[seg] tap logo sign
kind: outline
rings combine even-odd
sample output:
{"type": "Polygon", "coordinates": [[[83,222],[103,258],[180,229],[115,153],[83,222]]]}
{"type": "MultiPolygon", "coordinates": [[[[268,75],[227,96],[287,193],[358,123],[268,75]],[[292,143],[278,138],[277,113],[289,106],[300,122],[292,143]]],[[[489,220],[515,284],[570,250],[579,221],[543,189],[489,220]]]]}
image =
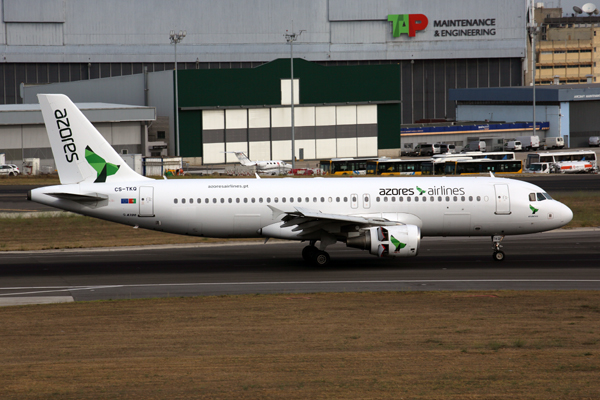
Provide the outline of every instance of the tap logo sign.
{"type": "Polygon", "coordinates": [[[428,19],[425,15],[421,14],[400,14],[396,15],[388,15],[388,22],[392,22],[392,28],[393,37],[400,37],[401,33],[406,33],[410,37],[414,37],[417,31],[421,31],[425,29],[428,25],[428,19]]]}

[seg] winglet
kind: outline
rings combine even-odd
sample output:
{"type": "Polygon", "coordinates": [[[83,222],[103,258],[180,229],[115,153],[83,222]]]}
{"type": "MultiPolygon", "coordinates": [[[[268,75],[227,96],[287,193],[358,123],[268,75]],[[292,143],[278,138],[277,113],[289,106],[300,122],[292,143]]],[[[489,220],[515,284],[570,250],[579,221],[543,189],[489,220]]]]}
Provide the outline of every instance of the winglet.
{"type": "Polygon", "coordinates": [[[495,178],[495,176],[492,171],[489,171],[490,175],[490,177],[495,178]]]}
{"type": "Polygon", "coordinates": [[[259,175],[257,175],[259,174],[255,172],[255,175],[257,179],[261,179],[259,175]]]}
{"type": "Polygon", "coordinates": [[[283,214],[285,214],[285,212],[277,208],[270,205],[267,206],[272,210],[273,216],[273,218],[276,218],[283,214]]]}

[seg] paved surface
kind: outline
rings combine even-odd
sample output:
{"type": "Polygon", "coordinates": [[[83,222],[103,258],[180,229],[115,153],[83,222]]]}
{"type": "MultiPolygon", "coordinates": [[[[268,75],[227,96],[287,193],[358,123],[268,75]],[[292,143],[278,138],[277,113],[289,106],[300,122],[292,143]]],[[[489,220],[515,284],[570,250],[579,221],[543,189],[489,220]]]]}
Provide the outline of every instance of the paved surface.
{"type": "Polygon", "coordinates": [[[301,293],[314,292],[428,290],[522,290],[527,289],[600,290],[600,228],[570,231],[562,230],[532,235],[509,237],[503,241],[507,259],[501,263],[492,261],[490,238],[423,238],[419,257],[398,259],[379,259],[364,252],[339,245],[328,247],[334,263],[328,268],[318,268],[307,264],[299,257],[303,243],[240,244],[112,249],[1,253],[0,262],[0,304],[10,304],[15,301],[36,301],[35,297],[61,296],[79,301],[87,300],[255,293],[301,293]]]}

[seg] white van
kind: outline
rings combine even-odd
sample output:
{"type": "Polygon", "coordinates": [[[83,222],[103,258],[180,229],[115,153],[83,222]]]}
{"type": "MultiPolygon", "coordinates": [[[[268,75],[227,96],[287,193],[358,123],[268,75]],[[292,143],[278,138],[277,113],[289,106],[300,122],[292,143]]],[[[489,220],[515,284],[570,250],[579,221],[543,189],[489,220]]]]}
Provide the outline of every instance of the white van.
{"type": "Polygon", "coordinates": [[[560,137],[546,137],[544,143],[547,149],[548,148],[553,148],[560,149],[564,148],[564,138],[560,137]]]}
{"type": "Polygon", "coordinates": [[[522,145],[520,141],[514,140],[506,143],[504,147],[505,151],[521,151],[522,149],[522,145]]]}
{"type": "Polygon", "coordinates": [[[531,150],[537,151],[540,146],[539,136],[521,136],[516,138],[515,139],[515,140],[520,141],[522,146],[522,150],[532,151],[531,150]]]}
{"type": "Polygon", "coordinates": [[[590,147],[597,146],[595,147],[600,147],[600,137],[596,136],[592,136],[594,137],[589,137],[589,141],[588,142],[590,147]]]}

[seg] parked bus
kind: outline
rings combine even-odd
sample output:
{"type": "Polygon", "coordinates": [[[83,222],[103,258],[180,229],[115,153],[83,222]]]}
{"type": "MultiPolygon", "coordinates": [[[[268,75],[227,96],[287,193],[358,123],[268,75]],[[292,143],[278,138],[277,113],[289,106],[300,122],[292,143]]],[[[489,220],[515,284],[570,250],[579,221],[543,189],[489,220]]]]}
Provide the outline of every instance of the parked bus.
{"type": "Polygon", "coordinates": [[[377,160],[376,156],[369,158],[335,158],[328,160],[321,160],[319,165],[322,175],[366,175],[367,161],[377,160]]]}
{"type": "Polygon", "coordinates": [[[381,159],[377,160],[367,161],[367,174],[370,175],[389,176],[412,175],[421,175],[421,165],[424,160],[394,159],[381,159]]]}
{"type": "Polygon", "coordinates": [[[526,164],[527,169],[531,163],[544,163],[557,164],[578,161],[586,161],[591,163],[594,171],[598,169],[596,152],[592,150],[579,150],[577,151],[568,151],[546,152],[535,153],[527,155],[526,164]]]}
{"type": "Polygon", "coordinates": [[[510,174],[521,173],[523,169],[522,162],[521,160],[501,160],[479,159],[472,159],[470,160],[458,160],[445,162],[444,169],[444,173],[447,175],[463,175],[487,173],[491,172],[495,174],[510,174]]]}
{"type": "Polygon", "coordinates": [[[432,159],[423,161],[421,168],[421,175],[442,175],[446,174],[445,169],[446,162],[453,161],[486,160],[507,161],[516,160],[515,152],[490,152],[486,153],[482,152],[466,152],[468,153],[454,154],[447,154],[435,155],[432,159]]]}

